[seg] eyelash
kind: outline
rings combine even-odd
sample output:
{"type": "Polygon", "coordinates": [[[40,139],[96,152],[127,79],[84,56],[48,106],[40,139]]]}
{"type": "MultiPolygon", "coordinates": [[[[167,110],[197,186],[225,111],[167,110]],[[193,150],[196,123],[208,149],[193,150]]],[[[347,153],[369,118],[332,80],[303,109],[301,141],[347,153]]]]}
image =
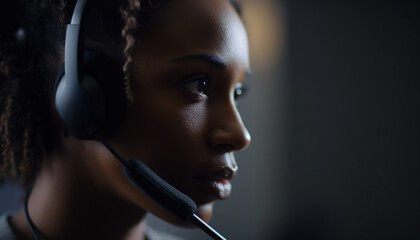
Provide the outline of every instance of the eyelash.
{"type": "Polygon", "coordinates": [[[202,96],[207,96],[208,98],[209,91],[208,93],[208,89],[210,82],[210,76],[203,74],[199,75],[197,75],[190,77],[188,77],[186,81],[182,84],[183,87],[192,93],[202,96]]]}
{"type": "MultiPolygon", "coordinates": [[[[211,81],[211,77],[209,75],[205,74],[201,74],[199,75],[195,75],[191,77],[187,77],[183,84],[182,85],[185,89],[194,94],[204,97],[209,97],[209,86],[211,81]]],[[[237,105],[237,101],[241,98],[246,95],[248,88],[241,83],[238,83],[235,88],[234,91],[234,98],[237,105]]]]}

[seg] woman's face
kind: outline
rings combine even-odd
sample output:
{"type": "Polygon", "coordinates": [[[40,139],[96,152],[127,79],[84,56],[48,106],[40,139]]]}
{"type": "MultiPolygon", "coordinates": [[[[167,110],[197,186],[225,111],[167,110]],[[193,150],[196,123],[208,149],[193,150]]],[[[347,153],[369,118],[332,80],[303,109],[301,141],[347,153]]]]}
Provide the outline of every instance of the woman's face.
{"type": "MultiPolygon", "coordinates": [[[[138,158],[165,180],[194,200],[198,206],[198,215],[207,221],[211,218],[214,201],[227,198],[231,191],[230,179],[234,177],[238,169],[233,153],[247,147],[250,142],[250,136],[242,121],[236,105],[236,97],[240,95],[241,85],[249,70],[248,47],[246,31],[237,13],[227,0],[200,1],[194,0],[185,0],[169,3],[158,17],[156,26],[138,39],[133,55],[130,85],[135,101],[128,105],[124,122],[111,142],[124,158],[138,158]]],[[[119,164],[109,156],[107,161],[101,160],[108,175],[107,179],[114,190],[146,210],[166,220],[174,222],[171,217],[131,185],[124,177],[119,164]]]]}

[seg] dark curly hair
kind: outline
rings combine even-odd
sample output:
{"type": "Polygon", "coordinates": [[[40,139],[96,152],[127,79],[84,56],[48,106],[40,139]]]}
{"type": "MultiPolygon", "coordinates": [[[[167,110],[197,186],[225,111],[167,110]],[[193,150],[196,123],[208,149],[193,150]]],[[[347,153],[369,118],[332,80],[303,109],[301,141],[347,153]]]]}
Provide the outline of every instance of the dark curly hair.
{"type": "MultiPolygon", "coordinates": [[[[28,186],[35,178],[37,173],[41,166],[43,156],[53,149],[58,136],[60,127],[53,106],[53,88],[54,82],[64,50],[65,30],[77,0],[17,0],[15,1],[1,1],[0,6],[0,157],[0,182],[9,177],[17,179],[21,182],[23,186],[28,186]]],[[[127,98],[131,100],[131,93],[129,87],[129,68],[132,50],[138,37],[152,27],[151,20],[158,14],[155,10],[160,8],[162,0],[92,0],[87,2],[83,23],[85,30],[85,49],[97,51],[112,57],[121,63],[124,72],[127,98]]],[[[238,12],[238,5],[230,1],[238,12]]]]}

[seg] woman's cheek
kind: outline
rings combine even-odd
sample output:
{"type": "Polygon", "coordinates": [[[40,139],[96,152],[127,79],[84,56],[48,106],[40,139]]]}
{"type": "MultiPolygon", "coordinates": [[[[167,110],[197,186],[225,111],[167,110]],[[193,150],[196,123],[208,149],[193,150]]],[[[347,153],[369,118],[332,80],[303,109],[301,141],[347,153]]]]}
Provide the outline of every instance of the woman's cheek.
{"type": "Polygon", "coordinates": [[[192,133],[194,135],[198,135],[203,132],[205,128],[206,120],[206,113],[207,113],[206,109],[207,105],[205,101],[199,103],[188,105],[190,106],[186,107],[180,111],[180,118],[184,125],[183,128],[188,131],[192,133]]]}

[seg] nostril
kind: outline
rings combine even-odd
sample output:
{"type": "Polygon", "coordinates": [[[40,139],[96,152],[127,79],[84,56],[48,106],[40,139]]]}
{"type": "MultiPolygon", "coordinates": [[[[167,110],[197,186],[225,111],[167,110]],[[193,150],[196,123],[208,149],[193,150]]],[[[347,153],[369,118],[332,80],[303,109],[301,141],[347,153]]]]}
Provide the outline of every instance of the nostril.
{"type": "Polygon", "coordinates": [[[235,146],[234,146],[230,144],[219,144],[218,147],[223,150],[227,152],[230,152],[235,150],[235,146]]]}
{"type": "Polygon", "coordinates": [[[228,167],[227,167],[223,169],[224,173],[224,178],[228,179],[232,179],[233,178],[235,174],[235,170],[232,169],[228,167]]]}

